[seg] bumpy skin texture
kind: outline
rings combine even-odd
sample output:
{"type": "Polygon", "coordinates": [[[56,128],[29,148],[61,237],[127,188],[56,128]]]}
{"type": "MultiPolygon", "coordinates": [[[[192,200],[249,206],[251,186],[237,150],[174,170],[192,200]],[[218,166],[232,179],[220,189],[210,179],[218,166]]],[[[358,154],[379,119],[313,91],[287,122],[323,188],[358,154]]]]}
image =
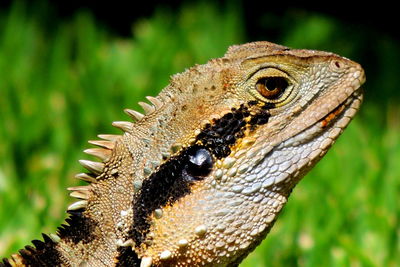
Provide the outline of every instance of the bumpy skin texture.
{"type": "Polygon", "coordinates": [[[71,188],[71,195],[81,199],[67,208],[71,216],[58,230],[57,235],[44,236],[44,241],[34,241],[35,248],[28,247],[4,261],[2,265],[82,266],[236,266],[265,238],[295,185],[323,156],[353,117],[361,104],[362,95],[359,89],[365,78],[362,68],[356,63],[331,53],[307,50],[294,50],[264,41],[230,47],[225,56],[194,67],[172,77],[171,82],[156,98],[148,98],[152,105],[142,103],[146,116],[131,110],[125,111],[138,121],[134,124],[129,122],[114,122],[114,126],[125,130],[122,136],[101,135],[104,140],[90,142],[101,147],[85,150],[90,154],[98,156],[103,162],[81,161],[90,173],[76,176],[90,182],[88,186],[71,188]]]}

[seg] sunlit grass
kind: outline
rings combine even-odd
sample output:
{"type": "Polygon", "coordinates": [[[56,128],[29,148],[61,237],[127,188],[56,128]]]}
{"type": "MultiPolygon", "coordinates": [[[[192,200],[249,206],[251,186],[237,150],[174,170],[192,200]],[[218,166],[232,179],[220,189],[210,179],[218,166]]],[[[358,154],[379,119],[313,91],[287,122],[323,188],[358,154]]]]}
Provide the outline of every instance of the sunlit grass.
{"type": "MultiPolygon", "coordinates": [[[[100,27],[89,13],[80,12],[70,19],[50,29],[46,28],[45,12],[29,12],[17,1],[11,11],[0,14],[0,169],[0,256],[6,256],[41,236],[41,232],[52,233],[64,219],[66,206],[72,202],[64,188],[79,183],[71,177],[82,170],[76,161],[84,156],[81,151],[86,147],[86,142],[100,133],[119,133],[109,125],[112,121],[126,119],[122,108],[139,108],[136,103],[148,95],[156,95],[168,82],[169,76],[197,63],[205,63],[208,59],[221,56],[229,45],[244,42],[243,24],[239,10],[231,8],[222,12],[210,5],[203,4],[184,7],[176,14],[159,10],[149,19],[141,20],[132,27],[132,38],[118,38],[100,27]]],[[[400,110],[395,100],[384,106],[378,106],[369,101],[335,146],[310,174],[298,185],[268,238],[244,261],[243,266],[396,266],[400,261],[400,211],[399,207],[400,181],[400,110]]],[[[330,19],[316,16],[303,19],[304,23],[295,24],[282,36],[283,43],[296,47],[325,48],[351,56],[357,49],[344,42],[330,42],[333,34],[338,38],[339,25],[330,19]]]]}

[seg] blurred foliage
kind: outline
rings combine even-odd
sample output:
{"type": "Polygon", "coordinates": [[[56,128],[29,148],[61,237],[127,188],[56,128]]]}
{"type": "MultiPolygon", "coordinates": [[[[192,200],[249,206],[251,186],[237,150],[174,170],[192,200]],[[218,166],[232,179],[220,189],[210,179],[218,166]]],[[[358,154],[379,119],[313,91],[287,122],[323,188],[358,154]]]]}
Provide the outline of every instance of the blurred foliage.
{"type": "MultiPolygon", "coordinates": [[[[97,22],[90,12],[81,10],[69,19],[57,21],[49,5],[43,4],[31,9],[22,1],[15,1],[11,8],[0,12],[0,158],[0,255],[6,256],[39,237],[41,232],[52,233],[65,218],[64,210],[71,201],[64,188],[79,184],[70,177],[82,170],[76,161],[82,157],[81,150],[86,147],[85,142],[100,133],[118,133],[110,125],[110,121],[127,119],[122,112],[123,108],[139,108],[136,103],[148,95],[155,95],[167,84],[169,76],[197,63],[205,63],[208,59],[221,56],[229,45],[253,40],[246,34],[242,11],[236,4],[217,8],[211,1],[182,6],[178,11],[159,9],[151,17],[138,21],[132,26],[132,38],[119,38],[97,22]]],[[[396,87],[399,83],[398,66],[400,59],[399,44],[388,36],[358,25],[347,25],[332,17],[300,10],[289,10],[281,18],[268,11],[260,20],[266,32],[273,27],[279,28],[280,34],[273,41],[265,35],[263,39],[294,47],[332,51],[360,62],[367,71],[366,100],[360,113],[334,147],[315,169],[298,185],[268,238],[244,262],[241,266],[397,266],[400,262],[400,210],[398,197],[400,193],[400,121],[399,94],[396,87]]]]}

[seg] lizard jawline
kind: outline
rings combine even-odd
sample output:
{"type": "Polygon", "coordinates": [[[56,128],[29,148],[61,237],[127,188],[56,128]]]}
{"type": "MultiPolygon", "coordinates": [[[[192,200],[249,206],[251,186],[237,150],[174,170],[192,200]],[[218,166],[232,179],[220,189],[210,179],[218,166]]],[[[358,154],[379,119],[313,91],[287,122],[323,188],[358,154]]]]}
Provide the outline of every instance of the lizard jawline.
{"type": "Polygon", "coordinates": [[[345,117],[350,109],[358,110],[361,104],[362,98],[362,93],[360,90],[356,90],[356,91],[337,106],[332,108],[332,110],[320,119],[311,124],[310,126],[298,132],[286,139],[282,141],[280,147],[286,147],[293,146],[309,142],[315,139],[316,136],[321,135],[321,133],[327,132],[334,128],[337,125],[342,130],[348,125],[352,117],[351,113],[347,116],[349,119],[339,124],[343,117],[345,117]]]}

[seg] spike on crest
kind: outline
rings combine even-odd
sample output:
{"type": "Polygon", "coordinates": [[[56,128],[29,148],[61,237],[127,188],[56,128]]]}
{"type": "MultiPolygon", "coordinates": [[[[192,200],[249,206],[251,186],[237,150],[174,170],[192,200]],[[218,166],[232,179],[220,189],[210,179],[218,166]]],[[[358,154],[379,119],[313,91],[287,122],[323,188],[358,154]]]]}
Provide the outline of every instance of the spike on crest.
{"type": "Polygon", "coordinates": [[[91,140],[89,141],[88,142],[88,143],[101,147],[106,148],[111,150],[114,149],[115,145],[115,142],[110,141],[96,140],[91,140]]]}
{"type": "Polygon", "coordinates": [[[75,198],[85,200],[89,199],[89,196],[87,192],[81,191],[74,191],[70,193],[70,196],[75,198]]]}
{"type": "Polygon", "coordinates": [[[121,137],[121,135],[105,134],[99,134],[98,137],[102,139],[115,142],[116,141],[121,137]]]}
{"type": "Polygon", "coordinates": [[[95,178],[86,173],[80,173],[76,175],[75,174],[75,178],[88,182],[92,183],[96,183],[98,181],[95,178]]]}
{"type": "Polygon", "coordinates": [[[54,234],[49,234],[48,236],[54,243],[58,243],[61,239],[58,235],[54,234]]]}
{"type": "Polygon", "coordinates": [[[118,128],[124,131],[124,132],[128,132],[132,131],[133,127],[133,124],[131,122],[123,121],[114,121],[112,124],[113,126],[118,128]]]}
{"type": "Polygon", "coordinates": [[[149,114],[153,113],[155,111],[155,107],[147,103],[143,102],[139,102],[138,104],[142,107],[146,115],[149,114]]]}
{"type": "Polygon", "coordinates": [[[163,102],[160,100],[154,97],[150,96],[146,96],[146,97],[156,108],[157,109],[161,108],[163,106],[163,102]]]}
{"type": "Polygon", "coordinates": [[[124,109],[124,112],[129,116],[136,121],[141,121],[139,120],[143,119],[144,116],[145,115],[137,111],[130,109],[124,109]]]}
{"type": "Polygon", "coordinates": [[[82,201],[78,201],[74,203],[69,206],[68,206],[67,210],[70,211],[78,210],[81,209],[86,208],[86,207],[88,203],[88,201],[86,200],[80,200],[82,201]]]}
{"type": "Polygon", "coordinates": [[[77,187],[72,187],[66,188],[71,191],[72,191],[70,194],[71,197],[74,197],[80,199],[86,200],[89,198],[89,194],[91,190],[91,187],[89,186],[75,186],[77,187]]]}
{"type": "Polygon", "coordinates": [[[110,158],[111,154],[111,150],[100,148],[92,148],[84,150],[84,153],[86,153],[90,155],[94,156],[102,160],[102,161],[106,161],[110,158]]]}
{"type": "Polygon", "coordinates": [[[90,185],[85,185],[87,186],[82,186],[68,187],[67,190],[72,191],[76,190],[83,191],[90,191],[91,189],[90,185]]]}
{"type": "Polygon", "coordinates": [[[97,175],[101,174],[102,173],[104,168],[104,164],[103,163],[86,160],[79,160],[80,164],[87,169],[97,175]]]}

